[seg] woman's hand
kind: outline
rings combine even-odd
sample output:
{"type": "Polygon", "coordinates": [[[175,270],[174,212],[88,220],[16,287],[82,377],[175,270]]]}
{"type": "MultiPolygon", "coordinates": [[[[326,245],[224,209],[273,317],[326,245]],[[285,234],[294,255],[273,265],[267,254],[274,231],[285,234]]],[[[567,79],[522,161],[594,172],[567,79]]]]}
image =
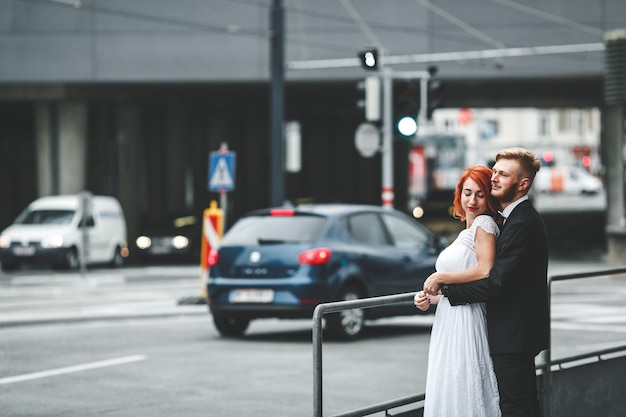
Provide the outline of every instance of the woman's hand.
{"type": "Polygon", "coordinates": [[[436,295],[439,293],[440,287],[443,283],[441,279],[441,275],[438,271],[432,274],[425,280],[423,288],[424,293],[428,295],[436,295]]]}
{"type": "Polygon", "coordinates": [[[423,311],[426,311],[430,306],[430,300],[428,296],[423,292],[425,291],[418,291],[414,297],[414,303],[417,308],[423,311]]]}

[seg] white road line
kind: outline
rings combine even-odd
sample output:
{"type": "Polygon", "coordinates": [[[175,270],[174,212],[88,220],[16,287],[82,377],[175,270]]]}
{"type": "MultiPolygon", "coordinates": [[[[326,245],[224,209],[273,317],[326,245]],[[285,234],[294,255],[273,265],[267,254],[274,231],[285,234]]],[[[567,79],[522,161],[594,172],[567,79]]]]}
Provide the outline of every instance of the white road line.
{"type": "Polygon", "coordinates": [[[579,330],[591,332],[594,331],[600,332],[621,333],[626,333],[626,326],[622,325],[610,325],[594,324],[590,324],[567,322],[551,322],[551,329],[564,330],[574,330],[579,331],[579,330]]]}
{"type": "Polygon", "coordinates": [[[144,355],[134,355],[125,357],[117,358],[101,361],[72,366],[43,371],[3,378],[0,378],[0,385],[30,380],[43,378],[65,374],[80,372],[87,370],[113,366],[145,360],[148,358],[144,355]]]}

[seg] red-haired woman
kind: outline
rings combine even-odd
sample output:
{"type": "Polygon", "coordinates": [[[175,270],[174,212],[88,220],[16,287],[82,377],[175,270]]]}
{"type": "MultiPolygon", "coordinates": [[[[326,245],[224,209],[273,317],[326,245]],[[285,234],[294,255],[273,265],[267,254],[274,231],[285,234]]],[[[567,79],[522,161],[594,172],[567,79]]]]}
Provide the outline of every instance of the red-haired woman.
{"type": "MultiPolygon", "coordinates": [[[[424,291],[418,291],[414,300],[417,307],[425,311],[430,304],[438,303],[431,334],[425,395],[424,416],[468,417],[475,416],[500,416],[498,388],[488,346],[485,307],[484,302],[452,307],[446,297],[425,295],[424,291]]],[[[500,205],[491,195],[491,170],[484,166],[474,166],[465,170],[457,183],[454,198],[454,217],[465,222],[466,228],[460,232],[456,240],[440,254],[436,263],[436,272],[426,280],[441,280],[447,283],[463,283],[478,280],[488,276],[495,259],[496,239],[499,235],[500,216],[498,210],[500,205]]]]}

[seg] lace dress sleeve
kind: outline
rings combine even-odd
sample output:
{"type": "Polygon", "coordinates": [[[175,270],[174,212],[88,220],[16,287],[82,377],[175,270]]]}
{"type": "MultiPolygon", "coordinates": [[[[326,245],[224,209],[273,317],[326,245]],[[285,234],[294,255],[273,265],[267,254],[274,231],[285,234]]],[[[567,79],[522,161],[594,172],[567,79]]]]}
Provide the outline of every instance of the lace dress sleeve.
{"type": "Polygon", "coordinates": [[[474,221],[473,225],[480,228],[486,232],[492,234],[496,236],[496,238],[499,237],[500,231],[499,227],[491,216],[485,215],[479,215],[474,221]]]}

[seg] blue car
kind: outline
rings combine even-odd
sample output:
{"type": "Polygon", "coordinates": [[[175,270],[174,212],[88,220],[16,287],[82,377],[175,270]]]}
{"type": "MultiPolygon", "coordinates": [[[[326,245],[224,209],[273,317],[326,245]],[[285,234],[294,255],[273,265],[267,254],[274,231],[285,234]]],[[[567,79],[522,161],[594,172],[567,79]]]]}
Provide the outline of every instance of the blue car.
{"type": "MultiPolygon", "coordinates": [[[[217,251],[209,254],[209,276],[207,280],[208,304],[217,330],[224,336],[240,336],[244,334],[251,320],[262,318],[311,318],[314,309],[320,303],[410,292],[420,290],[424,281],[434,270],[436,257],[447,243],[404,213],[376,206],[362,205],[319,204],[285,208],[270,208],[251,212],[240,218],[224,236],[217,251]]],[[[411,303],[361,310],[352,310],[328,315],[326,322],[326,331],[336,338],[354,339],[362,333],[366,320],[378,318],[422,313],[411,303]]]]}

